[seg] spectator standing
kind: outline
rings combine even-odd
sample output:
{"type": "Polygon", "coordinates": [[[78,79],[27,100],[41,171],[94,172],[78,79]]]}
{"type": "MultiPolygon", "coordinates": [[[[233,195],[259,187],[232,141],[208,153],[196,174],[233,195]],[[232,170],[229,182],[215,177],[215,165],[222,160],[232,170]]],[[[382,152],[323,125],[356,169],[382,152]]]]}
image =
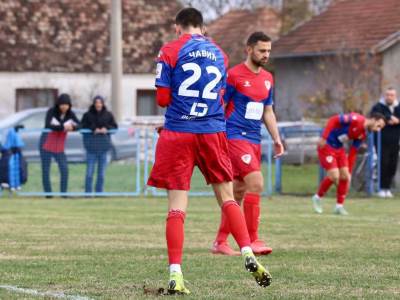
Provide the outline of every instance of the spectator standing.
{"type": "Polygon", "coordinates": [[[399,153],[400,125],[400,106],[397,97],[396,90],[392,87],[390,87],[385,90],[384,94],[381,98],[378,103],[373,106],[372,112],[379,112],[385,116],[387,123],[381,134],[381,179],[380,190],[377,196],[384,198],[392,198],[393,196],[391,189],[393,179],[396,173],[398,161],[399,153]]]}
{"type": "MultiPolygon", "coordinates": [[[[52,157],[57,162],[60,173],[60,189],[61,193],[66,193],[68,185],[68,168],[67,159],[65,153],[65,142],[68,132],[76,130],[79,125],[79,121],[72,109],[71,97],[67,94],[61,94],[57,99],[55,106],[49,109],[47,112],[45,120],[45,130],[42,134],[39,145],[41,160],[43,189],[45,193],[50,193],[52,192],[50,180],[50,171],[52,157]],[[52,130],[49,133],[48,130],[52,130]]],[[[46,197],[52,197],[47,194],[46,197]]]]}
{"type": "Polygon", "coordinates": [[[104,102],[104,98],[100,96],[94,97],[93,102],[89,109],[84,115],[82,119],[82,128],[91,130],[83,135],[84,146],[87,152],[87,166],[85,184],[85,193],[92,193],[92,185],[96,164],[97,162],[97,178],[95,188],[96,193],[103,193],[105,172],[107,164],[107,153],[111,148],[110,130],[118,128],[113,115],[106,107],[104,102]]]}

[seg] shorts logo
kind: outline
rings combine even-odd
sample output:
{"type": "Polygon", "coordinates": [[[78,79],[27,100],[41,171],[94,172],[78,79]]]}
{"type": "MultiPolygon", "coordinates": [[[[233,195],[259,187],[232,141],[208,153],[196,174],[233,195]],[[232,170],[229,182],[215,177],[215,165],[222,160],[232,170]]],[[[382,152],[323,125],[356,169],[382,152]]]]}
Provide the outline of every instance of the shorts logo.
{"type": "Polygon", "coordinates": [[[333,157],[332,156],[328,156],[327,155],[326,160],[329,164],[333,162],[333,157]]]}
{"type": "Polygon", "coordinates": [[[241,157],[242,161],[246,164],[250,164],[252,158],[250,154],[246,154],[241,157]]]}

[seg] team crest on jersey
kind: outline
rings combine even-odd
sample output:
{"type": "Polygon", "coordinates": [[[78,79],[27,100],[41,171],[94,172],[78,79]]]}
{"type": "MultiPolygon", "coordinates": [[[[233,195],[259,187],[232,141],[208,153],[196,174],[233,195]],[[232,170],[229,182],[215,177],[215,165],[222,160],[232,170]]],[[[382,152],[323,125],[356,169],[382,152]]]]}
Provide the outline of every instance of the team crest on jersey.
{"type": "Polygon", "coordinates": [[[251,86],[250,82],[246,80],[244,84],[244,87],[250,87],[251,86]]]}
{"type": "Polygon", "coordinates": [[[252,158],[250,154],[246,154],[241,157],[242,161],[246,164],[250,164],[252,158]]]}
{"type": "Polygon", "coordinates": [[[270,81],[268,80],[265,81],[265,85],[268,91],[269,90],[271,89],[271,85],[272,85],[270,81]]]}
{"type": "Polygon", "coordinates": [[[327,155],[326,160],[329,164],[333,162],[333,157],[332,156],[328,156],[327,155]]]}

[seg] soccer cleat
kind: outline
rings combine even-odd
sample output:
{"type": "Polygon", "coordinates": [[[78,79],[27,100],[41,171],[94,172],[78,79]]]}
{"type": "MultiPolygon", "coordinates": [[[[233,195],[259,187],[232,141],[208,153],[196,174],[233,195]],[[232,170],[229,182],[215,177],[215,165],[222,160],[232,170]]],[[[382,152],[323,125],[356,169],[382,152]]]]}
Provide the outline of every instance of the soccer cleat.
{"type": "Polygon", "coordinates": [[[334,212],[334,214],[341,215],[345,216],[349,214],[348,213],[344,208],[343,206],[339,207],[335,207],[334,212]]]}
{"type": "Polygon", "coordinates": [[[250,247],[255,255],[267,255],[271,253],[272,253],[272,248],[266,246],[265,242],[261,240],[256,240],[252,242],[250,247]]]}
{"type": "Polygon", "coordinates": [[[315,212],[319,214],[321,214],[323,211],[321,198],[316,194],[312,197],[312,199],[313,207],[315,212]]]}
{"type": "Polygon", "coordinates": [[[184,285],[184,283],[183,274],[178,272],[171,272],[170,274],[170,278],[168,286],[168,293],[169,295],[180,294],[190,294],[190,292],[184,285]]]}
{"type": "Polygon", "coordinates": [[[244,253],[245,262],[245,266],[246,270],[252,273],[252,274],[256,281],[259,286],[263,287],[268,287],[271,283],[272,277],[271,275],[266,268],[259,263],[253,253],[249,252],[248,253],[244,253]]]}
{"type": "Polygon", "coordinates": [[[218,254],[230,256],[240,256],[240,252],[239,251],[235,251],[231,248],[227,242],[228,241],[226,241],[221,243],[215,242],[214,242],[211,252],[214,254],[218,254]]]}

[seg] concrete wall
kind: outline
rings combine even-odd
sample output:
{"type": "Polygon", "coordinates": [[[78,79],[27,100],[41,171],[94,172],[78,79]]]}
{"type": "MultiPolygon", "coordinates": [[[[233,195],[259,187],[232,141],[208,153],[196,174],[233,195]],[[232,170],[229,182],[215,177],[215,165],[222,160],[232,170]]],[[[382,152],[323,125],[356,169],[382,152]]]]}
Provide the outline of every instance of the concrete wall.
{"type": "MultiPolygon", "coordinates": [[[[15,112],[16,89],[21,88],[57,88],[59,93],[68,93],[72,96],[74,106],[82,108],[86,108],[89,104],[92,97],[98,94],[103,95],[107,100],[108,106],[111,107],[110,103],[111,83],[109,74],[89,74],[57,73],[32,73],[0,72],[0,119],[15,112]]],[[[123,106],[124,118],[130,118],[136,115],[136,91],[139,89],[154,89],[154,74],[127,74],[123,76],[123,106]]]]}
{"type": "MultiPolygon", "coordinates": [[[[368,62],[369,66],[374,69],[372,72],[367,70],[357,71],[351,67],[355,58],[349,59],[340,56],[338,61],[336,57],[305,57],[301,58],[287,58],[274,60],[275,79],[275,107],[280,120],[297,120],[310,115],[316,115],[327,116],[334,113],[340,113],[345,110],[344,105],[349,105],[333,99],[342,99],[344,87],[351,86],[360,91],[365,92],[364,96],[356,95],[360,97],[370,98],[365,105],[364,110],[370,109],[369,107],[379,96],[381,88],[380,85],[381,77],[380,64],[380,57],[375,58],[377,62],[368,62]],[[318,106],[311,103],[309,98],[321,93],[327,96],[332,100],[323,105],[318,106]],[[369,76],[365,76],[366,72],[371,72],[369,76]],[[361,74],[365,74],[363,78],[361,74]]],[[[364,68],[366,64],[360,63],[364,68]]]]}
{"type": "Polygon", "coordinates": [[[382,80],[382,84],[383,88],[389,86],[393,86],[397,91],[400,96],[400,42],[399,42],[385,51],[383,55],[382,71],[383,75],[382,80]]]}

